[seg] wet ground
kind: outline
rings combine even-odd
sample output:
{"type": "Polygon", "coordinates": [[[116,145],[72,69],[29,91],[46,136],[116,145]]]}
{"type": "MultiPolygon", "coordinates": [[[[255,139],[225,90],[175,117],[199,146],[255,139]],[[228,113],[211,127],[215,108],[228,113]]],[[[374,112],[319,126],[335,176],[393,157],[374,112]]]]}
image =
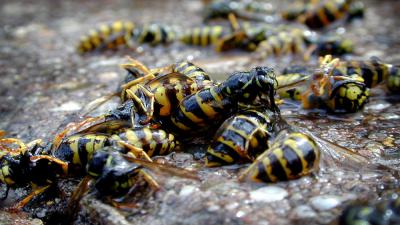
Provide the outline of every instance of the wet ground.
{"type": "MultiPolygon", "coordinates": [[[[399,167],[400,129],[400,104],[397,97],[387,97],[383,90],[375,90],[370,102],[361,113],[349,116],[318,115],[291,108],[284,109],[283,115],[292,123],[315,135],[345,147],[368,158],[370,163],[330,146],[323,149],[324,159],[319,173],[290,182],[282,182],[275,185],[238,183],[236,179],[237,172],[245,166],[209,169],[204,167],[204,162],[187,153],[175,153],[163,159],[180,167],[196,170],[201,178],[201,182],[166,176],[158,176],[163,189],[155,194],[139,200],[135,208],[128,211],[118,210],[88,195],[81,201],[82,209],[77,217],[76,223],[129,224],[323,224],[327,224],[336,218],[347,204],[358,200],[377,199],[382,195],[399,187],[396,176],[399,167]],[[386,165],[390,172],[381,169],[376,165],[386,165]]],[[[238,53],[218,55],[211,49],[192,48],[177,44],[156,47],[142,46],[135,52],[128,50],[83,56],[77,55],[74,48],[80,36],[100,23],[118,20],[128,20],[140,23],[156,21],[187,27],[201,24],[200,12],[202,5],[200,1],[108,1],[49,1],[1,1],[0,6],[0,119],[0,129],[8,131],[7,136],[21,138],[27,141],[39,138],[49,140],[67,123],[78,120],[84,106],[92,100],[116,89],[124,74],[118,65],[126,61],[125,55],[129,55],[153,67],[166,65],[179,60],[188,59],[198,62],[216,79],[222,79],[233,71],[249,67],[246,55],[238,53]]],[[[374,54],[388,63],[400,64],[399,1],[364,1],[367,7],[366,18],[346,26],[345,35],[355,41],[357,49],[354,57],[367,59],[374,54]]],[[[46,221],[53,210],[57,216],[70,193],[66,191],[65,196],[40,202],[27,207],[28,215],[46,221]]],[[[300,61],[296,58],[284,57],[277,59],[269,59],[264,64],[278,69],[300,61]]],[[[3,207],[28,193],[26,189],[19,189],[3,202],[3,207]]],[[[72,189],[77,181],[62,181],[60,186],[72,189]]],[[[19,215],[3,212],[0,217],[11,218],[19,215]]],[[[98,111],[104,111],[116,104],[107,104],[98,111]]],[[[320,143],[324,146],[328,145],[321,139],[320,143]]],[[[11,219],[1,219],[4,224],[11,219]]],[[[33,220],[32,224],[38,224],[39,220],[33,220]]]]}

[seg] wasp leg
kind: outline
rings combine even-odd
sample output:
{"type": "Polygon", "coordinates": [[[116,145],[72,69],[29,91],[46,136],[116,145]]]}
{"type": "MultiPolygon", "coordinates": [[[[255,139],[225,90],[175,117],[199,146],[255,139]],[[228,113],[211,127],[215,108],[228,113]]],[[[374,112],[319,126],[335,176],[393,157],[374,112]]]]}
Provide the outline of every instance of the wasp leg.
{"type": "Polygon", "coordinates": [[[0,139],[0,149],[1,151],[6,150],[4,151],[18,153],[25,151],[27,147],[25,143],[19,139],[13,138],[2,138],[4,139],[0,139]],[[16,145],[17,147],[18,148],[13,148],[13,147],[9,145],[16,145]]]}
{"type": "Polygon", "coordinates": [[[143,149],[135,146],[124,141],[123,141],[119,140],[121,141],[116,142],[122,145],[127,148],[132,155],[136,158],[142,158],[150,162],[152,162],[151,158],[148,155],[143,149]]]}
{"type": "Polygon", "coordinates": [[[139,170],[141,171],[139,172],[143,177],[145,180],[154,191],[156,191],[160,189],[160,186],[150,174],[143,170],[139,170]]]}
{"type": "Polygon", "coordinates": [[[233,31],[239,31],[241,29],[240,26],[240,25],[235,15],[236,14],[230,13],[229,13],[228,17],[231,27],[233,31]]]}
{"type": "Polygon", "coordinates": [[[68,173],[68,163],[52,156],[46,155],[37,155],[35,156],[31,156],[30,159],[33,162],[43,159],[50,160],[48,161],[53,162],[61,166],[62,170],[66,176],[68,173]]]}
{"type": "Polygon", "coordinates": [[[22,200],[11,207],[11,210],[19,210],[23,208],[27,203],[32,200],[32,198],[39,195],[48,189],[51,185],[48,185],[37,189],[33,191],[27,196],[22,200]]]}
{"type": "Polygon", "coordinates": [[[78,211],[79,203],[82,198],[87,192],[89,188],[89,183],[91,179],[91,177],[87,176],[85,176],[78,185],[77,187],[72,194],[72,195],[68,203],[67,211],[67,215],[72,219],[75,218],[76,215],[78,211]]]}
{"type": "Polygon", "coordinates": [[[139,121],[141,125],[146,124],[147,124],[152,120],[154,111],[155,98],[154,94],[141,85],[138,85],[138,90],[143,95],[144,99],[139,98],[136,93],[129,89],[126,90],[126,92],[129,98],[130,98],[139,105],[140,109],[146,114],[147,118],[143,121],[139,121]]]}
{"type": "Polygon", "coordinates": [[[306,62],[310,61],[311,56],[315,51],[317,49],[317,45],[313,44],[309,46],[306,50],[303,55],[303,60],[306,62]]]}

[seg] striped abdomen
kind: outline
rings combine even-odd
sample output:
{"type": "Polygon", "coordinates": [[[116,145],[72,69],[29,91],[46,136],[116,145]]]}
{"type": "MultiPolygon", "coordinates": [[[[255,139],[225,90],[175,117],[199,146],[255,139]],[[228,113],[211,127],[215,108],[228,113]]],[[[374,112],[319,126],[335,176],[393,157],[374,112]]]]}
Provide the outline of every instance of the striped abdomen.
{"type": "Polygon", "coordinates": [[[115,140],[121,140],[136,147],[141,148],[150,156],[161,155],[166,155],[174,150],[178,143],[173,135],[166,132],[160,129],[141,128],[139,129],[127,129],[120,133],[111,137],[115,140]]]}
{"type": "Polygon", "coordinates": [[[390,65],[382,63],[376,60],[372,61],[344,61],[340,62],[339,66],[334,69],[333,75],[337,75],[350,76],[355,74],[361,76],[364,80],[365,85],[369,88],[375,87],[376,86],[389,77],[390,69],[390,65]]]}
{"type": "Polygon", "coordinates": [[[276,56],[288,54],[295,54],[304,51],[305,45],[304,47],[304,42],[301,35],[296,32],[280,32],[276,35],[271,36],[265,40],[260,42],[256,50],[257,56],[261,58],[265,58],[269,56],[276,56]]]}
{"type": "Polygon", "coordinates": [[[67,162],[76,167],[84,167],[90,161],[92,157],[94,152],[106,146],[110,146],[113,144],[110,138],[111,137],[107,135],[97,134],[77,134],[64,138],[58,148],[53,151],[53,156],[57,158],[67,162]]]}
{"type": "Polygon", "coordinates": [[[210,125],[216,125],[211,123],[219,122],[221,118],[225,118],[229,116],[235,103],[230,99],[221,95],[219,86],[215,86],[213,87],[201,90],[194,94],[184,98],[177,108],[172,112],[171,119],[172,123],[178,130],[187,131],[200,128],[203,128],[210,125]]]}
{"type": "Polygon", "coordinates": [[[97,50],[114,49],[120,46],[125,45],[127,41],[125,36],[129,36],[132,32],[136,26],[131,22],[124,22],[118,21],[113,23],[101,25],[98,29],[94,29],[90,30],[88,34],[84,36],[82,36],[80,41],[77,47],[77,51],[80,53],[84,53],[97,50]]]}
{"type": "Polygon", "coordinates": [[[205,46],[216,44],[219,39],[228,33],[225,29],[227,29],[221,26],[207,26],[203,27],[198,27],[190,29],[183,33],[180,39],[183,43],[190,45],[205,46]]]}
{"type": "Polygon", "coordinates": [[[310,9],[303,15],[299,16],[298,21],[305,24],[310,28],[315,29],[323,28],[345,17],[349,11],[351,0],[325,0],[320,4],[310,9]]]}
{"type": "Polygon", "coordinates": [[[333,89],[329,99],[325,100],[325,103],[329,110],[338,113],[338,112],[351,113],[356,112],[362,109],[367,102],[369,97],[369,90],[366,85],[360,82],[352,81],[345,81],[343,82],[337,82],[333,87],[333,89]]]}
{"type": "Polygon", "coordinates": [[[206,165],[210,167],[219,166],[235,163],[237,162],[254,161],[256,157],[266,149],[268,149],[270,136],[271,127],[273,126],[270,115],[254,110],[250,110],[240,113],[226,120],[221,126],[216,133],[213,140],[208,148],[206,155],[206,165]]]}
{"type": "Polygon", "coordinates": [[[390,69],[389,76],[387,82],[387,86],[389,90],[390,91],[394,93],[400,93],[400,71],[399,67],[393,66],[391,66],[390,69]]]}
{"type": "Polygon", "coordinates": [[[281,138],[278,136],[276,141],[272,145],[270,149],[268,149],[256,159],[246,171],[242,174],[241,178],[249,179],[254,181],[273,182],[295,179],[310,173],[318,166],[320,157],[320,151],[313,139],[304,134],[295,132],[289,134],[285,137],[281,138]]]}
{"type": "Polygon", "coordinates": [[[173,72],[176,72],[181,73],[195,80],[196,81],[201,82],[205,80],[210,80],[210,78],[208,74],[201,68],[197,66],[190,62],[186,61],[182,61],[175,64],[174,64],[173,68],[173,72]]]}
{"type": "Polygon", "coordinates": [[[176,38],[176,34],[174,30],[172,28],[158,24],[147,24],[137,28],[133,30],[132,35],[132,41],[129,42],[129,44],[134,46],[136,42],[137,43],[141,44],[142,43],[147,43],[151,45],[165,44],[173,42],[176,38]]]}

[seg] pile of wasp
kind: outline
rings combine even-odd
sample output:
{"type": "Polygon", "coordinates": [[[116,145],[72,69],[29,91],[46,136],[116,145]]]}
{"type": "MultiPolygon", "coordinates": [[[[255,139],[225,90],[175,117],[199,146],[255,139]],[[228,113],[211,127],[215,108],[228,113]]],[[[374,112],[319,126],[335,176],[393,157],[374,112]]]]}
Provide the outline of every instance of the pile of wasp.
{"type": "Polygon", "coordinates": [[[281,116],[279,106],[287,98],[298,100],[304,109],[317,108],[325,109],[333,113],[348,113],[360,111],[368,100],[369,88],[386,79],[390,91],[398,92],[399,68],[375,60],[361,62],[343,61],[329,55],[320,58],[319,66],[309,73],[298,67],[285,69],[286,74],[275,75],[274,70],[268,67],[256,67],[248,71],[234,72],[221,82],[213,81],[205,70],[187,61],[179,62],[165,67],[149,69],[139,61],[132,59],[122,66],[127,72],[127,76],[119,91],[95,100],[87,107],[89,112],[113,96],[120,96],[121,105],[107,113],[70,124],[49,143],[36,140],[26,144],[19,139],[9,138],[0,138],[0,181],[10,188],[31,184],[35,187],[33,192],[13,207],[22,208],[35,196],[45,191],[59,180],[68,177],[86,176],[76,193],[85,194],[85,185],[93,184],[93,190],[111,201],[115,198],[127,195],[140,184],[152,187],[153,190],[158,190],[159,184],[144,168],[160,168],[179,176],[193,178],[193,174],[181,169],[153,162],[152,157],[171,153],[180,149],[195,138],[203,138],[209,140],[205,160],[206,166],[213,167],[239,163],[252,163],[239,176],[239,181],[272,182],[286,181],[308,175],[318,169],[321,155],[319,146],[311,135],[300,131],[286,122],[281,116]],[[388,82],[392,78],[397,82],[388,82]]]}
{"type": "MultiPolygon", "coordinates": [[[[290,180],[309,175],[317,170],[320,163],[321,153],[320,147],[311,135],[300,131],[286,122],[280,115],[279,104],[288,99],[298,101],[304,109],[320,108],[333,113],[352,113],[362,110],[369,97],[369,89],[385,82],[390,93],[400,93],[400,69],[374,58],[368,61],[343,61],[327,55],[320,59],[319,65],[312,69],[296,66],[287,68],[277,76],[274,70],[268,67],[256,67],[248,71],[235,72],[222,82],[213,81],[205,70],[189,62],[178,62],[165,67],[150,69],[132,58],[129,63],[123,65],[127,72],[127,78],[120,91],[96,100],[88,107],[89,111],[113,96],[120,95],[121,105],[105,114],[70,124],[49,143],[36,140],[26,144],[19,139],[7,138],[0,139],[0,181],[9,188],[32,184],[33,192],[13,207],[22,208],[34,197],[49,189],[61,178],[86,176],[76,193],[81,196],[86,190],[85,185],[92,184],[93,190],[103,197],[107,196],[114,205],[120,205],[114,199],[129,195],[133,188],[143,185],[158,191],[159,183],[146,169],[160,168],[179,176],[194,178],[187,171],[153,162],[152,157],[178,151],[195,137],[210,140],[205,155],[205,166],[214,167],[239,163],[250,163],[249,167],[239,173],[239,181],[274,182],[290,180]]],[[[238,48],[257,52],[256,59],[272,55],[301,52],[322,55],[328,53],[340,55],[352,51],[351,43],[343,39],[332,39],[313,33],[308,30],[284,26],[256,26],[238,23],[235,18],[248,16],[244,6],[217,15],[229,17],[232,26],[228,30],[220,26],[208,26],[191,30],[185,33],[154,24],[138,27],[128,22],[117,22],[90,32],[79,44],[78,51],[83,52],[113,48],[123,45],[133,46],[136,42],[153,44],[166,43],[178,39],[185,43],[196,45],[215,45],[218,51],[223,51],[238,48]],[[182,37],[177,37],[176,33],[182,33],[182,37]]],[[[336,4],[308,5],[297,11],[282,13],[282,17],[289,20],[293,19],[303,23],[312,29],[322,27],[344,16],[350,10],[349,1],[327,1],[336,4]],[[325,14],[333,9],[338,9],[337,13],[325,14]]],[[[374,216],[371,210],[366,213],[364,207],[346,210],[352,216],[359,216],[366,220],[374,216]]],[[[397,209],[399,204],[397,199],[385,203],[388,209],[397,209]]],[[[213,18],[215,14],[209,13],[207,19],[213,18]]]]}

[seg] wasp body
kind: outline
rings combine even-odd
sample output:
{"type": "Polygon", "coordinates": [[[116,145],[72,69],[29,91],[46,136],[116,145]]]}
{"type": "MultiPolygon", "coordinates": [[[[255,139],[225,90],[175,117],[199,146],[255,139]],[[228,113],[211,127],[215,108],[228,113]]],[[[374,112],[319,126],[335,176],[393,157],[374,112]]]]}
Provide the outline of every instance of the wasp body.
{"type": "Polygon", "coordinates": [[[309,174],[315,170],[319,163],[320,151],[313,139],[302,133],[294,132],[287,134],[285,130],[283,130],[272,144],[271,148],[267,149],[245,170],[240,179],[246,179],[254,181],[271,182],[284,181],[298,178],[298,177],[309,174]]]}
{"type": "Polygon", "coordinates": [[[77,134],[69,136],[63,139],[60,145],[52,151],[52,155],[57,158],[69,163],[72,173],[85,167],[92,158],[94,153],[98,150],[110,146],[124,147],[125,152],[130,152],[132,149],[137,150],[141,150],[147,153],[150,157],[157,154],[165,154],[173,150],[177,144],[173,135],[159,129],[141,128],[139,129],[124,129],[117,134],[112,135],[98,134],[77,134]]]}
{"type": "Polygon", "coordinates": [[[361,76],[364,80],[365,85],[369,88],[372,88],[378,85],[384,81],[388,81],[387,84],[388,86],[392,87],[396,86],[395,77],[399,75],[399,71],[398,67],[388,64],[382,62],[375,58],[368,61],[340,61],[339,65],[332,72],[334,76],[347,76],[356,75],[361,76]],[[389,79],[394,79],[394,80],[389,82],[389,79]]]}
{"type": "Polygon", "coordinates": [[[267,97],[267,99],[263,99],[266,106],[276,111],[276,106],[273,97],[275,93],[276,82],[275,75],[272,69],[265,67],[257,67],[248,72],[237,72],[233,74],[225,81],[215,86],[198,91],[198,92],[183,99],[179,105],[174,111],[171,116],[172,124],[179,130],[186,131],[206,127],[212,123],[219,122],[228,117],[235,112],[240,104],[254,104],[254,101],[260,96],[267,97]]]}
{"type": "Polygon", "coordinates": [[[206,6],[204,12],[204,20],[206,21],[217,18],[227,18],[230,14],[234,14],[234,15],[244,19],[257,20],[263,20],[263,14],[272,14],[272,9],[268,4],[264,4],[260,2],[248,1],[239,1],[221,0],[213,1],[206,6]]]}
{"type": "Polygon", "coordinates": [[[297,5],[291,10],[282,13],[282,17],[289,20],[295,20],[306,25],[310,28],[314,29],[318,29],[326,27],[335,22],[345,17],[348,15],[350,7],[352,0],[324,0],[318,3],[313,3],[301,5],[297,5]]]}
{"type": "Polygon", "coordinates": [[[274,113],[266,110],[265,111],[255,110],[246,110],[231,117],[226,120],[217,131],[212,142],[208,148],[206,155],[206,165],[210,167],[219,166],[227,164],[231,164],[238,162],[254,161],[256,157],[269,147],[269,143],[271,138],[274,127],[274,113]]]}
{"type": "Polygon", "coordinates": [[[218,40],[227,34],[231,33],[231,31],[221,26],[207,26],[203,27],[199,27],[193,28],[184,32],[180,38],[181,42],[182,42],[189,45],[204,46],[212,45],[216,44],[218,40]]]}
{"type": "Polygon", "coordinates": [[[127,41],[126,37],[131,34],[135,27],[134,23],[128,22],[124,22],[119,21],[106,25],[102,25],[97,29],[90,30],[88,35],[82,37],[77,47],[78,53],[84,53],[96,50],[113,49],[121,46],[126,45],[127,41]]]}
{"type": "Polygon", "coordinates": [[[107,147],[95,152],[92,159],[87,166],[87,174],[95,180],[95,187],[98,192],[103,196],[121,196],[127,194],[130,189],[135,186],[139,184],[140,176],[143,178],[153,181],[150,175],[145,172],[141,166],[135,163],[129,161],[124,158],[120,152],[118,148],[107,147]]]}
{"type": "Polygon", "coordinates": [[[153,23],[155,24],[147,24],[132,30],[132,33],[127,35],[126,39],[129,40],[128,43],[129,46],[133,46],[137,44],[147,43],[151,45],[166,44],[173,42],[176,38],[176,32],[170,27],[153,23]]]}
{"type": "Polygon", "coordinates": [[[400,199],[396,193],[386,199],[382,200],[378,203],[369,205],[367,204],[363,204],[353,205],[346,208],[341,215],[338,220],[338,224],[343,225],[354,225],[358,224],[373,225],[400,224],[400,199]]]}

